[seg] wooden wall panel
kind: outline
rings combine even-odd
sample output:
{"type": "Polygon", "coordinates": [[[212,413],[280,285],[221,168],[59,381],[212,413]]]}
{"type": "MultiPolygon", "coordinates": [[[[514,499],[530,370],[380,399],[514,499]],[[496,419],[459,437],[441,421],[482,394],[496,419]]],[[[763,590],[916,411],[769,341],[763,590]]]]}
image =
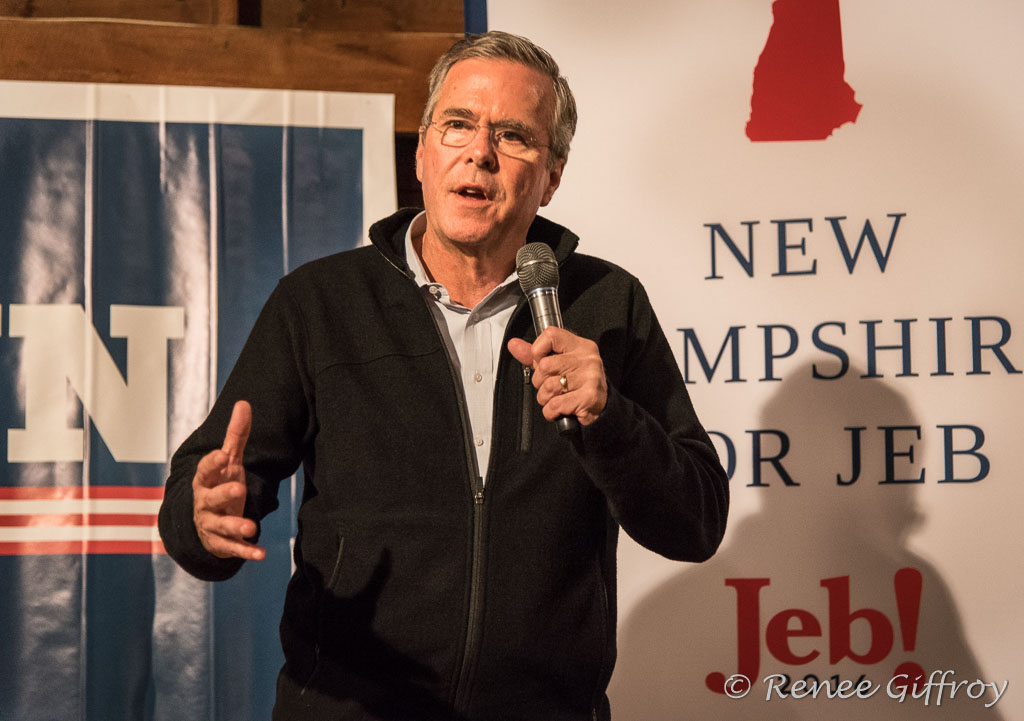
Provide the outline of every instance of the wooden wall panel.
{"type": "Polygon", "coordinates": [[[149,24],[102,21],[47,21],[0,18],[0,79],[199,85],[394,93],[396,97],[396,132],[415,132],[426,100],[426,77],[432,64],[463,34],[398,32],[306,31],[214,25],[149,24]]]}
{"type": "Polygon", "coordinates": [[[456,33],[464,32],[464,17],[463,0],[262,0],[261,26],[268,27],[311,28],[323,30],[368,30],[384,32],[433,32],[456,33]]]}
{"type": "Polygon", "coordinates": [[[0,16],[8,16],[28,18],[112,18],[191,23],[214,23],[218,21],[218,5],[232,7],[237,21],[237,0],[159,0],[0,0],[0,16]]]}
{"type": "Polygon", "coordinates": [[[463,0],[119,0],[0,0],[0,16],[30,18],[109,18],[194,23],[208,23],[238,22],[240,4],[250,11],[254,6],[261,27],[388,32],[462,32],[464,28],[463,0]]]}

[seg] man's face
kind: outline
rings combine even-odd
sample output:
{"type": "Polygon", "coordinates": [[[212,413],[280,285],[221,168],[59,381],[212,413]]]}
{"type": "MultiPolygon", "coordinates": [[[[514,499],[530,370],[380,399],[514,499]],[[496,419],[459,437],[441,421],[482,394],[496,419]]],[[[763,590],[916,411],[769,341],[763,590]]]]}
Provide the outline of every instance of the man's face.
{"type": "Polygon", "coordinates": [[[491,126],[525,126],[541,146],[550,144],[550,123],[553,116],[554,93],[550,79],[534,69],[508,61],[476,58],[459,61],[450,70],[442,86],[432,119],[436,124],[455,118],[465,119],[481,126],[475,138],[465,147],[443,146],[437,126],[428,127],[421,137],[417,152],[417,176],[421,182],[428,223],[427,233],[443,243],[459,246],[517,247],[523,243],[527,230],[539,207],[548,204],[559,183],[564,163],[559,162],[548,168],[549,148],[539,146],[529,158],[518,158],[498,153],[488,130],[491,126]]]}

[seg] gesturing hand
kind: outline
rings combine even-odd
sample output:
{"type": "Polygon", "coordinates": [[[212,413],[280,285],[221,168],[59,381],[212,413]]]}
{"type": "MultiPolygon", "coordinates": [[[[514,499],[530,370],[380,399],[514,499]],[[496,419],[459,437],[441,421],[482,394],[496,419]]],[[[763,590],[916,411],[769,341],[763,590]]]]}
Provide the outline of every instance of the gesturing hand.
{"type": "Polygon", "coordinates": [[[513,338],[508,343],[509,352],[521,363],[533,367],[532,383],[537,390],[537,400],[546,419],[552,421],[561,416],[575,416],[583,426],[593,423],[604,409],[607,401],[607,384],[603,363],[596,343],[554,326],[545,329],[532,345],[521,339],[513,338]],[[563,376],[566,380],[564,387],[562,381],[563,376]]]}
{"type": "Polygon", "coordinates": [[[209,453],[200,460],[193,480],[194,510],[193,520],[202,545],[212,554],[222,558],[237,557],[250,560],[263,560],[266,555],[265,549],[245,540],[255,535],[258,530],[255,521],[242,517],[246,496],[245,474],[242,458],[251,427],[252,410],[248,402],[239,400],[234,406],[222,448],[209,453]]]}

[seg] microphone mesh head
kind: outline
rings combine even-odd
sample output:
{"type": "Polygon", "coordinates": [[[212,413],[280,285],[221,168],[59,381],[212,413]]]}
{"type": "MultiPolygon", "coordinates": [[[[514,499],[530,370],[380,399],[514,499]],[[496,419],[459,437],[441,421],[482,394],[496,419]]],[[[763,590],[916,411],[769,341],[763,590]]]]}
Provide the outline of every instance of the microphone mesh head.
{"type": "Polygon", "coordinates": [[[543,242],[533,242],[525,245],[518,250],[516,258],[516,268],[519,281],[524,293],[528,294],[532,291],[544,287],[557,288],[559,281],[558,266],[552,249],[543,242]]]}

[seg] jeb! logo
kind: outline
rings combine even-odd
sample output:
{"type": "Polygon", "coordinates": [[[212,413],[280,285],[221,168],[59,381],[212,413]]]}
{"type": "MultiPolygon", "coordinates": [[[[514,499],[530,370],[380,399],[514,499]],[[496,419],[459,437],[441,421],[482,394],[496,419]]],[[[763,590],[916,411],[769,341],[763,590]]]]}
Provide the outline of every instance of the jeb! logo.
{"type": "MultiPolygon", "coordinates": [[[[762,635],[760,612],[760,590],[772,582],[767,578],[726,579],[725,584],[736,589],[737,603],[738,674],[750,679],[758,679],[761,665],[760,645],[763,634],[767,650],[775,660],[788,665],[803,665],[821,656],[821,650],[815,648],[800,656],[792,650],[788,639],[798,637],[822,637],[822,625],[818,618],[807,610],[796,608],[783,610],[769,620],[762,635]]],[[[895,643],[894,625],[884,613],[874,608],[851,610],[850,576],[823,579],[820,583],[828,592],[828,645],[829,663],[834,665],[847,658],[857,663],[868,665],[879,663],[889,655],[895,643]],[[870,629],[870,643],[866,651],[859,653],[852,648],[851,627],[856,622],[867,623],[870,629]]],[[[897,604],[898,624],[905,651],[915,651],[923,580],[919,570],[903,567],[894,574],[894,588],[897,604]]],[[[714,693],[725,693],[726,674],[715,672],[706,675],[705,684],[714,693]]],[[[896,669],[895,674],[903,674],[910,679],[920,679],[925,673],[917,664],[907,662],[896,669]]]]}

